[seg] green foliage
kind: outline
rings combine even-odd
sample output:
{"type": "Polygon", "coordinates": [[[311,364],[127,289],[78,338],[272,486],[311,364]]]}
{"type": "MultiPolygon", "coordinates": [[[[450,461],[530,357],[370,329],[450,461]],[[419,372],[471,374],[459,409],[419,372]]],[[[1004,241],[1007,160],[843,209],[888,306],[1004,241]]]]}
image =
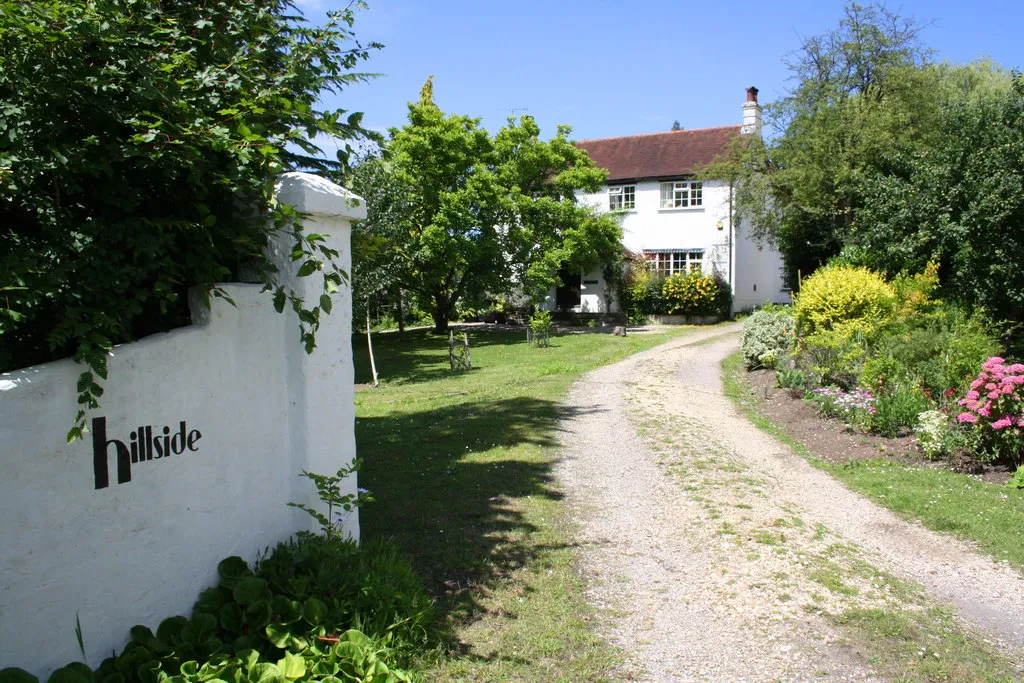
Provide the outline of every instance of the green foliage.
{"type": "Polygon", "coordinates": [[[187,289],[196,286],[204,298],[224,295],[213,284],[234,278],[241,268],[272,291],[277,309],[291,308],[298,315],[301,342],[312,352],[320,316],[329,312],[329,296],[307,303],[282,286],[263,254],[270,238],[277,233],[287,236],[298,275],[322,278],[325,295],[336,291],[346,281],[322,235],[304,233],[293,209],[273,202],[274,181],[280,172],[301,168],[329,171],[343,164],[315,158],[314,136],[351,138],[364,134],[360,114],[315,109],[321,95],[365,78],[352,71],[368,50],[352,40],[353,5],[314,28],[305,24],[292,2],[146,3],[111,0],[104,2],[1,2],[0,10],[0,237],[6,246],[0,255],[0,336],[0,371],[71,355],[87,367],[78,384],[80,410],[68,439],[81,437],[86,410],[97,407],[106,373],[106,354],[114,344],[187,323],[187,289]]]}
{"type": "Polygon", "coordinates": [[[356,493],[341,494],[341,483],[357,472],[361,464],[361,460],[355,458],[350,465],[339,468],[335,476],[322,475],[304,471],[299,475],[311,480],[316,488],[319,499],[327,506],[327,515],[304,504],[289,502],[289,506],[298,508],[308,513],[320,526],[322,533],[327,537],[340,535],[348,513],[374,500],[367,490],[358,488],[356,493]]]}
{"type": "Polygon", "coordinates": [[[806,373],[800,370],[792,368],[782,369],[777,371],[777,382],[780,387],[797,391],[806,391],[809,387],[806,373]]]}
{"type": "Polygon", "coordinates": [[[665,313],[670,314],[701,316],[728,316],[731,303],[731,290],[724,280],[716,275],[705,275],[699,272],[691,272],[687,274],[679,273],[666,278],[662,285],[662,297],[665,313]]]}
{"type": "MultiPolygon", "coordinates": [[[[389,683],[414,680],[413,674],[395,666],[429,642],[434,607],[421,583],[390,542],[374,541],[360,547],[348,540],[310,535],[277,547],[255,570],[239,557],[228,557],[218,565],[219,584],[202,592],[189,617],[173,616],[160,623],[155,633],[144,625],[131,628],[131,640],[121,654],[104,660],[95,673],[78,662],[56,671],[49,680],[55,683],[91,683],[97,680],[136,683],[223,681],[258,683],[262,681],[356,680],[389,683]]],[[[39,683],[35,678],[16,668],[0,671],[2,683],[39,683]]]]}
{"type": "Polygon", "coordinates": [[[853,268],[846,266],[833,266],[819,270],[804,280],[800,292],[796,297],[794,310],[799,331],[806,334],[842,330],[870,331],[880,322],[889,319],[896,302],[896,291],[881,276],[865,268],[853,268]]]}
{"type": "Polygon", "coordinates": [[[643,323],[648,315],[664,313],[665,309],[665,302],[662,294],[665,277],[653,271],[647,261],[641,256],[635,256],[627,261],[621,292],[621,299],[623,308],[631,317],[630,322],[643,323]]]}
{"type": "Polygon", "coordinates": [[[872,419],[872,430],[883,436],[890,437],[903,436],[918,426],[919,415],[932,408],[932,404],[924,393],[918,387],[911,387],[898,386],[893,389],[876,397],[875,404],[875,413],[872,419]]]}
{"type": "Polygon", "coordinates": [[[916,267],[928,260],[937,260],[944,265],[940,273],[946,295],[968,305],[983,306],[999,319],[1024,320],[1024,230],[1024,161],[1018,151],[1024,143],[1024,78],[1017,74],[1009,88],[996,90],[983,97],[967,93],[948,99],[942,107],[937,141],[925,152],[908,150],[894,157],[895,172],[866,182],[866,202],[852,239],[866,248],[875,267],[891,272],[916,267]]]}
{"type": "Polygon", "coordinates": [[[863,371],[863,365],[868,356],[868,347],[866,338],[858,331],[845,328],[837,330],[826,330],[800,338],[800,366],[808,372],[810,381],[818,386],[836,385],[845,389],[856,387],[857,379],[863,371]]]}
{"type": "Polygon", "coordinates": [[[552,312],[544,310],[537,310],[530,319],[529,325],[532,331],[532,337],[534,345],[538,347],[549,347],[549,336],[553,325],[552,312]]]}
{"type": "Polygon", "coordinates": [[[569,138],[570,128],[561,125],[552,139],[541,141],[539,127],[530,116],[512,119],[494,137],[479,126],[479,119],[443,113],[434,102],[432,82],[428,80],[417,103],[409,104],[409,125],[392,130],[384,151],[386,161],[370,160],[379,176],[385,174],[384,191],[368,197],[368,216],[363,231],[386,240],[380,261],[389,264],[388,280],[417,297],[419,305],[432,314],[436,331],[445,332],[461,301],[475,306],[518,287],[535,299],[554,285],[562,267],[584,271],[619,258],[621,230],[614,218],[575,204],[575,190],[595,191],[606,177],[569,138]]]}
{"type": "Polygon", "coordinates": [[[1022,465],[1017,467],[1007,484],[1009,488],[1018,489],[1024,489],[1024,465],[1022,465]]]}
{"type": "Polygon", "coordinates": [[[774,310],[759,310],[744,320],[740,344],[741,352],[747,368],[756,368],[760,367],[775,368],[782,356],[795,341],[795,321],[792,309],[787,307],[774,310]]]}
{"type": "Polygon", "coordinates": [[[806,276],[840,251],[861,202],[860,189],[863,178],[887,171],[887,157],[895,148],[913,148],[933,133],[935,86],[938,77],[923,67],[927,53],[919,43],[920,26],[887,10],[883,5],[847,3],[837,28],[822,35],[806,38],[788,65],[796,85],[784,98],[765,107],[765,122],[783,132],[765,144],[759,139],[741,140],[725,159],[706,170],[707,175],[734,181],[738,211],[749,219],[754,235],[773,241],[783,254],[791,286],[798,286],[798,272],[806,276]]]}

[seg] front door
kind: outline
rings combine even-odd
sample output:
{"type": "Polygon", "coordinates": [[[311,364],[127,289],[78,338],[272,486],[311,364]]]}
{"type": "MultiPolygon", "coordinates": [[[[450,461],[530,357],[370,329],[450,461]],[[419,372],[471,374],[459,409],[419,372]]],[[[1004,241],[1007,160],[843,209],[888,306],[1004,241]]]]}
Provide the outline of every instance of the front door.
{"type": "Polygon", "coordinates": [[[582,274],[571,274],[566,269],[562,269],[559,274],[561,285],[556,290],[556,309],[562,311],[567,310],[571,310],[579,306],[581,302],[582,278],[582,274]]]}

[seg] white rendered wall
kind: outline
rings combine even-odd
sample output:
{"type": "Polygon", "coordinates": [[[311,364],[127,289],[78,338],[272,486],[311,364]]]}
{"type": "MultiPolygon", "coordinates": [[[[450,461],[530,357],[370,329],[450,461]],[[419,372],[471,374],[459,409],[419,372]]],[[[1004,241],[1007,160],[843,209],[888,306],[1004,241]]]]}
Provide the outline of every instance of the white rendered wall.
{"type": "Polygon", "coordinates": [[[768,303],[791,303],[791,293],[783,288],[783,261],[780,253],[773,247],[767,244],[759,246],[754,240],[745,235],[745,226],[741,223],[737,228],[738,236],[736,240],[733,311],[737,312],[768,303]]]}
{"type": "MultiPolygon", "coordinates": [[[[623,243],[631,252],[640,253],[646,250],[704,250],[704,272],[715,270],[731,282],[734,295],[733,312],[768,302],[787,303],[791,301],[790,293],[783,289],[781,254],[771,245],[758,246],[740,225],[735,225],[730,258],[729,185],[721,182],[707,181],[703,183],[702,206],[679,209],[660,209],[660,181],[642,181],[635,183],[609,183],[613,186],[636,184],[635,209],[619,213],[623,232],[623,243]]],[[[609,210],[607,185],[599,193],[579,194],[579,202],[591,205],[604,212],[609,210]]]]}
{"type": "MultiPolygon", "coordinates": [[[[636,183],[635,210],[620,213],[624,246],[637,254],[650,249],[663,249],[682,250],[701,249],[705,251],[705,270],[709,271],[712,265],[724,274],[727,268],[729,212],[729,187],[719,182],[704,182],[702,190],[702,206],[673,209],[660,209],[660,181],[643,181],[636,183]]],[[[579,195],[580,202],[594,206],[605,213],[609,210],[607,186],[601,192],[579,195]]]]}
{"type": "MultiPolygon", "coordinates": [[[[210,311],[193,308],[195,325],[114,348],[109,359],[109,377],[101,408],[88,418],[103,418],[107,439],[130,443],[130,432],[147,425],[159,437],[165,424],[173,436],[183,421],[193,449],[130,465],[130,480],[120,484],[116,442],[105,447],[109,485],[96,488],[93,434],[69,446],[64,439],[76,411],[75,381],[82,367],[65,360],[0,375],[0,453],[4,472],[0,490],[0,666],[18,666],[40,676],[80,657],[75,631],[77,614],[91,667],[124,646],[135,623],[155,628],[165,617],[189,613],[201,590],[216,583],[216,563],[233,554],[253,561],[259,553],[312,524],[304,512],[286,506],[289,501],[319,504],[310,483],[298,475],[303,470],[331,474],[355,457],[350,292],[345,288],[336,296],[332,314],[321,318],[317,350],[309,357],[299,342],[296,316],[274,312],[270,296],[257,285],[229,284],[222,286],[237,306],[213,298],[210,311]]],[[[279,186],[278,199],[311,213],[309,229],[330,234],[329,244],[341,252],[343,268],[349,269],[350,219],[365,217],[365,209],[342,189],[315,176],[286,173],[279,186]]],[[[287,283],[311,302],[319,297],[322,280],[316,275],[287,283]]],[[[295,268],[283,255],[290,246],[282,242],[271,256],[289,272],[295,268]]],[[[345,532],[358,539],[358,517],[346,519],[345,532]]],[[[355,492],[355,478],[350,476],[345,491],[355,492]]]]}

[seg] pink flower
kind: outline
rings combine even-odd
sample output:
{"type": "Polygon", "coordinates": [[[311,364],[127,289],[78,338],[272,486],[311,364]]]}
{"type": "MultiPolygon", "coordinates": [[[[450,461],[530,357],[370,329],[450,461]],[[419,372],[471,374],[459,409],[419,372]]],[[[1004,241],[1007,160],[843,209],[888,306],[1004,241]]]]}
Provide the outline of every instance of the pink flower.
{"type": "Polygon", "coordinates": [[[1004,358],[996,356],[997,357],[991,357],[987,359],[986,364],[1001,364],[1005,362],[1004,358]]]}
{"type": "Polygon", "coordinates": [[[977,416],[971,413],[967,412],[963,412],[957,416],[957,421],[960,423],[966,423],[975,424],[977,421],[977,416]]]}
{"type": "Polygon", "coordinates": [[[987,396],[990,399],[994,400],[998,398],[1001,394],[999,390],[995,389],[994,389],[988,393],[987,396]]]}
{"type": "Polygon", "coordinates": [[[991,424],[992,430],[1000,430],[1009,427],[1013,425],[1013,420],[1008,416],[1004,416],[991,424]]]}
{"type": "Polygon", "coordinates": [[[1024,417],[1018,417],[1016,423],[1018,427],[1024,427],[1024,417]]]}
{"type": "Polygon", "coordinates": [[[998,386],[994,383],[990,382],[986,384],[985,385],[985,389],[989,391],[995,390],[998,386]]]}
{"type": "Polygon", "coordinates": [[[1004,384],[1002,387],[1002,394],[1008,395],[1014,392],[1014,384],[1004,384]]]}
{"type": "Polygon", "coordinates": [[[980,379],[977,379],[972,382],[970,386],[971,390],[975,390],[979,388],[984,385],[984,380],[980,379]]]}
{"type": "Polygon", "coordinates": [[[966,393],[966,399],[974,401],[978,400],[980,397],[979,391],[972,390],[966,393]]]}
{"type": "Polygon", "coordinates": [[[982,408],[977,411],[980,416],[987,417],[991,416],[991,402],[987,402],[982,408]]]}
{"type": "Polygon", "coordinates": [[[1020,373],[1024,372],[1024,364],[1017,363],[1010,365],[1006,370],[1011,373],[1020,373]]]}

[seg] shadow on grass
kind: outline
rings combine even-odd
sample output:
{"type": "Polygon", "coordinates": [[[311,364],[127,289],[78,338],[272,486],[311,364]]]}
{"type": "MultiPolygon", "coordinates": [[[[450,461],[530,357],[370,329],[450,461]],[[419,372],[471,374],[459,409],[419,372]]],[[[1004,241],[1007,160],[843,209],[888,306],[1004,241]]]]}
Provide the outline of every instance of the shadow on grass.
{"type": "Polygon", "coordinates": [[[544,557],[566,546],[545,541],[523,513],[528,497],[558,501],[562,495],[554,488],[551,459],[540,449],[554,446],[558,421],[573,414],[554,401],[522,397],[460,404],[421,412],[397,412],[388,416],[359,418],[356,431],[359,454],[364,460],[359,482],[374,492],[377,502],[360,512],[364,536],[393,536],[437,599],[441,614],[459,622],[471,621],[487,609],[480,599],[506,576],[527,565],[544,564],[544,557]]]}
{"type": "MultiPolygon", "coordinates": [[[[389,383],[418,383],[452,376],[449,364],[448,337],[434,334],[428,329],[407,331],[402,338],[396,332],[374,333],[373,338],[375,360],[379,372],[389,383]]],[[[468,331],[471,355],[473,349],[495,346],[526,345],[525,331],[501,331],[484,328],[475,328],[468,331]]],[[[364,335],[353,335],[352,339],[355,368],[355,383],[360,384],[372,382],[366,339],[364,335]]],[[[457,337],[461,339],[461,332],[456,332],[457,337]]]]}

